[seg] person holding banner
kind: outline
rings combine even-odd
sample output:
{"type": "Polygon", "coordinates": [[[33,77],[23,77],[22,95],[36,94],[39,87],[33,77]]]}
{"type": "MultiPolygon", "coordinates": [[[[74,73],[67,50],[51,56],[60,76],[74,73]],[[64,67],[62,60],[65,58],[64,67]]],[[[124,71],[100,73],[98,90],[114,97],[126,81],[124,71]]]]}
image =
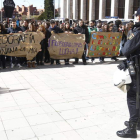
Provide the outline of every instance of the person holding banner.
{"type": "MultiPolygon", "coordinates": [[[[91,20],[89,23],[88,29],[89,33],[89,41],[90,43],[91,33],[92,32],[97,32],[97,28],[95,27],[96,21],[95,20],[91,20]]],[[[93,63],[95,59],[94,57],[91,58],[92,60],[93,63]]]]}
{"type": "MultiPolygon", "coordinates": [[[[74,33],[77,34],[85,34],[85,44],[84,42],[85,46],[85,51],[86,49],[86,42],[88,45],[89,41],[89,35],[88,28],[84,25],[84,21],[81,19],[80,18],[78,26],[74,28],[74,33]]],[[[86,66],[86,63],[87,65],[85,56],[85,52],[84,50],[82,58],[84,66],[85,64],[86,66]]],[[[78,64],[79,59],[77,58],[76,57],[75,62],[72,63],[74,64],[78,64]]]]}
{"type": "MultiPolygon", "coordinates": [[[[65,33],[73,33],[71,27],[70,29],[70,24],[71,23],[67,22],[65,24],[65,33]]],[[[65,65],[69,65],[69,59],[65,59],[65,65]]]]}
{"type": "MultiPolygon", "coordinates": [[[[3,69],[7,68],[6,67],[5,55],[0,55],[0,70],[1,68],[1,62],[2,64],[3,69]]],[[[6,31],[3,25],[1,23],[0,25],[0,34],[6,34],[6,31]]]]}
{"type": "MultiPolygon", "coordinates": [[[[7,33],[11,35],[13,35],[13,33],[22,33],[22,32],[21,28],[17,27],[16,22],[17,21],[13,19],[12,21],[12,25],[11,23],[12,27],[8,28],[7,33]]],[[[17,63],[17,65],[20,69],[22,67],[20,63],[20,57],[16,57],[12,56],[11,59],[11,68],[15,68],[14,67],[17,63]]]]}
{"type": "MultiPolygon", "coordinates": [[[[44,65],[43,61],[44,51],[45,48],[47,44],[46,38],[45,38],[40,42],[41,48],[40,53],[39,51],[36,57],[37,65],[44,65]]],[[[46,30],[44,26],[43,25],[39,25],[39,27],[37,31],[38,32],[43,32],[44,35],[46,35],[46,30]]]]}
{"type": "MultiPolygon", "coordinates": [[[[62,30],[58,27],[55,25],[55,21],[51,21],[50,23],[50,27],[47,32],[46,39],[49,39],[51,37],[52,33],[52,32],[57,33],[63,33],[63,30],[62,30]]],[[[58,58],[56,61],[57,66],[58,65],[60,65],[60,62],[58,58]]],[[[55,64],[54,63],[54,59],[51,58],[51,65],[55,64]]]]}

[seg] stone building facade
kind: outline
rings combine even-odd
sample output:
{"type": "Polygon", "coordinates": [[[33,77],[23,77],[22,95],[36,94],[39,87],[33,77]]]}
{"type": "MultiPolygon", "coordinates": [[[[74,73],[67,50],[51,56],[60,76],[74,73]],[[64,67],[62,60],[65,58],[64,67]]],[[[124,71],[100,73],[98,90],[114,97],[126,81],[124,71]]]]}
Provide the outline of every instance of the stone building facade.
{"type": "Polygon", "coordinates": [[[96,19],[103,19],[109,17],[118,17],[124,19],[130,19],[134,18],[133,15],[136,10],[140,7],[140,0],[59,0],[60,6],[60,18],[79,19],[87,20],[96,19]]]}

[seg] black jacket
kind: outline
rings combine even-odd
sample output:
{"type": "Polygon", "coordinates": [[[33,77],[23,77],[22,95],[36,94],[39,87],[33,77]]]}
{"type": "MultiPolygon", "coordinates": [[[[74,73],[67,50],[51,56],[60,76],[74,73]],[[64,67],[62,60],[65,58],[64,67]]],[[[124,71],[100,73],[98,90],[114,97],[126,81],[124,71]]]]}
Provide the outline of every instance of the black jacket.
{"type": "Polygon", "coordinates": [[[8,28],[7,31],[8,35],[10,33],[19,33],[17,32],[22,31],[20,27],[16,27],[15,29],[13,28],[8,28]]]}
{"type": "Polygon", "coordinates": [[[22,32],[24,32],[29,29],[27,25],[27,27],[23,26],[21,28],[22,32]]]}
{"type": "Polygon", "coordinates": [[[80,27],[80,26],[75,27],[74,30],[75,35],[76,34],[81,33],[81,34],[85,34],[85,42],[88,43],[89,43],[89,35],[88,28],[84,25],[80,27]]]}
{"type": "Polygon", "coordinates": [[[122,51],[123,55],[127,57],[129,57],[131,54],[131,56],[140,54],[140,22],[138,22],[137,24],[136,22],[135,29],[134,27],[133,31],[131,35],[125,44],[121,51],[122,51]]]}
{"type": "Polygon", "coordinates": [[[56,27],[52,28],[51,27],[48,29],[46,35],[47,33],[46,37],[49,38],[51,37],[51,32],[53,31],[55,33],[63,33],[63,29],[62,31],[59,27],[55,26],[56,27]]]}
{"type": "Polygon", "coordinates": [[[112,31],[113,32],[119,32],[119,27],[116,25],[114,25],[112,31]]]}
{"type": "Polygon", "coordinates": [[[47,43],[47,48],[48,46],[48,40],[51,36],[52,35],[51,32],[53,31],[55,33],[63,33],[63,29],[62,31],[59,27],[55,26],[54,28],[49,27],[51,28],[47,29],[46,30],[45,38],[47,43]]]}

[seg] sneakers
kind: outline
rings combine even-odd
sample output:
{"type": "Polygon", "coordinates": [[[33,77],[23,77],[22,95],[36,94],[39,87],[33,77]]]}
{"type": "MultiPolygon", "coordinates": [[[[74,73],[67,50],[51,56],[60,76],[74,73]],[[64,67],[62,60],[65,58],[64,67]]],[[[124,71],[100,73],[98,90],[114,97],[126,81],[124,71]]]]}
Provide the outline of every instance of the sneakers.
{"type": "Polygon", "coordinates": [[[16,65],[20,68],[23,67],[19,64],[16,65]]]}
{"type": "Polygon", "coordinates": [[[74,64],[78,64],[78,62],[76,61],[74,62],[72,63],[74,64]]]}
{"type": "Polygon", "coordinates": [[[12,62],[11,67],[11,68],[15,68],[13,67],[15,66],[12,62]]]}

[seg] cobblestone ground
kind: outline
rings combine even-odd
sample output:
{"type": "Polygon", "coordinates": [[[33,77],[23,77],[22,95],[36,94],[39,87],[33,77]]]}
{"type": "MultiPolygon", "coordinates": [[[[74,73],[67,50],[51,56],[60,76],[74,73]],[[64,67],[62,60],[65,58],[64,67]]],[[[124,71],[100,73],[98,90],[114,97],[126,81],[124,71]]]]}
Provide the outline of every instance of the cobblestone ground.
{"type": "MultiPolygon", "coordinates": [[[[122,139],[116,136],[116,131],[125,128],[124,123],[129,118],[127,106],[126,101],[126,94],[121,92],[120,90],[113,86],[112,77],[117,65],[119,62],[115,63],[109,59],[105,59],[106,63],[101,64],[97,62],[94,64],[89,61],[89,64],[85,66],[81,62],[77,65],[73,65],[65,66],[66,65],[56,66],[57,65],[51,66],[47,65],[47,66],[38,67],[34,69],[23,68],[19,70],[15,68],[14,70],[8,69],[5,71],[1,71],[0,76],[0,140],[120,140],[122,139]]],[[[138,136],[140,139],[140,132],[138,132],[138,136]]]]}

